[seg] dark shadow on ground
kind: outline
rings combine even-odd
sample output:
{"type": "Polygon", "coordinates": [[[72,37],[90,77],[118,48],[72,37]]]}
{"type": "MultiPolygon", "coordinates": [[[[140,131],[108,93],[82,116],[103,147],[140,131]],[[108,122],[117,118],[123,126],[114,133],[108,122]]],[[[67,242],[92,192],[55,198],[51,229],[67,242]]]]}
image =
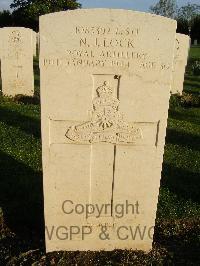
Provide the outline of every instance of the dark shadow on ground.
{"type": "Polygon", "coordinates": [[[200,87],[199,82],[192,81],[192,82],[188,80],[187,80],[185,81],[184,82],[184,86],[189,86],[193,88],[199,88],[200,87]]]}
{"type": "Polygon", "coordinates": [[[195,151],[200,151],[200,136],[198,136],[191,134],[187,134],[187,133],[182,131],[178,131],[174,129],[170,128],[168,128],[167,131],[166,139],[166,143],[175,144],[176,144],[180,145],[184,147],[188,147],[190,149],[197,150],[195,151]]]}
{"type": "Polygon", "coordinates": [[[186,81],[195,81],[200,82],[200,76],[190,76],[186,75],[185,78],[186,81]]]}
{"type": "Polygon", "coordinates": [[[176,195],[188,200],[190,199],[195,202],[200,203],[200,192],[199,194],[200,188],[200,174],[176,167],[168,164],[164,162],[163,164],[162,173],[161,185],[165,187],[169,188],[169,190],[176,194],[176,195]]]}
{"type": "Polygon", "coordinates": [[[28,134],[35,136],[35,137],[40,139],[41,137],[40,120],[35,118],[26,116],[21,114],[18,112],[10,110],[8,108],[0,106],[0,121],[5,123],[6,124],[11,126],[15,126],[26,132],[28,134]]]}
{"type": "Polygon", "coordinates": [[[184,92],[195,95],[199,95],[200,93],[200,88],[194,87],[195,88],[191,88],[189,85],[185,86],[184,91],[184,92]]]}
{"type": "Polygon", "coordinates": [[[40,98],[37,96],[32,96],[34,97],[30,96],[27,96],[19,94],[14,97],[14,101],[18,103],[28,104],[39,105],[40,103],[40,98]]]}
{"type": "Polygon", "coordinates": [[[199,240],[200,230],[200,220],[197,216],[196,218],[189,218],[174,220],[161,220],[157,219],[155,229],[154,239],[157,245],[167,249],[168,253],[167,265],[199,265],[200,261],[200,244],[199,240]]]}
{"type": "Polygon", "coordinates": [[[197,125],[200,125],[200,118],[198,114],[198,116],[194,114],[190,114],[187,109],[186,112],[183,113],[183,112],[184,111],[180,112],[173,110],[169,110],[169,117],[175,119],[182,121],[186,121],[197,125]]]}
{"type": "Polygon", "coordinates": [[[0,150],[0,194],[0,205],[3,209],[3,213],[6,224],[11,230],[12,232],[16,233],[18,237],[22,237],[22,239],[26,239],[30,240],[31,239],[34,244],[34,239],[38,239],[43,238],[44,228],[43,205],[42,173],[38,171],[38,173],[26,165],[16,160],[0,150]]]}
{"type": "Polygon", "coordinates": [[[34,85],[35,89],[34,91],[34,95],[39,98],[40,94],[40,72],[39,65],[39,61],[38,57],[34,57],[34,85]]]}

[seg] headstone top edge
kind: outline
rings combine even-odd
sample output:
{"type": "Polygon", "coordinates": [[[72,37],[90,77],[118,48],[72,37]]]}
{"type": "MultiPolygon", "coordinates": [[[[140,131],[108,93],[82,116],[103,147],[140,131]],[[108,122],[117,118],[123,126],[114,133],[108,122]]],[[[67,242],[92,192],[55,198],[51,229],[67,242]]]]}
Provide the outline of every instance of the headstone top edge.
{"type": "Polygon", "coordinates": [[[190,37],[189,35],[184,34],[180,33],[176,33],[176,34],[178,37],[179,38],[184,39],[189,41],[190,37]]]}
{"type": "Polygon", "coordinates": [[[22,27],[4,27],[0,28],[0,30],[25,30],[33,32],[34,30],[30,28],[22,27]]]}
{"type": "Polygon", "coordinates": [[[182,36],[189,37],[189,35],[181,33],[177,33],[179,32],[175,33],[179,36],[182,36]]]}
{"type": "Polygon", "coordinates": [[[136,11],[134,10],[124,9],[98,8],[93,8],[83,9],[83,8],[81,9],[72,10],[62,11],[56,12],[43,15],[39,17],[40,22],[45,19],[51,17],[56,17],[62,15],[66,15],[70,14],[71,15],[83,13],[83,14],[85,13],[89,14],[90,13],[97,12],[101,13],[102,12],[116,13],[117,14],[122,12],[131,14],[140,15],[144,17],[154,18],[161,19],[171,24],[177,25],[177,21],[173,19],[168,18],[163,16],[157,15],[151,13],[145,12],[136,11]]]}

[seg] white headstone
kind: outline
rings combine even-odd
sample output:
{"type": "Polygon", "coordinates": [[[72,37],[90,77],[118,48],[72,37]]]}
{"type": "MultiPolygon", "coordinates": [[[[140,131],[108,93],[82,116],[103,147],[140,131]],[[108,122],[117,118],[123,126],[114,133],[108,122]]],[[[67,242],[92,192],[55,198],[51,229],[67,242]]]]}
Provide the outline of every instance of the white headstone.
{"type": "Polygon", "coordinates": [[[190,38],[188,35],[180,34],[177,33],[176,38],[175,54],[174,59],[173,79],[171,92],[174,94],[179,93],[177,94],[182,94],[183,88],[184,79],[185,69],[187,64],[187,60],[189,51],[190,43],[190,38]]]}
{"type": "Polygon", "coordinates": [[[44,199],[46,234],[46,251],[63,250],[95,250],[136,249],[147,250],[151,249],[159,191],[169,103],[176,30],[176,21],[151,14],[122,10],[103,9],[87,10],[82,9],[45,15],[40,18],[40,59],[41,81],[42,129],[44,187],[44,199]]]}
{"type": "Polygon", "coordinates": [[[33,96],[34,92],[34,86],[33,63],[33,30],[19,27],[8,27],[6,28],[1,28],[0,31],[1,41],[0,39],[1,61],[1,67],[2,89],[2,94],[9,96],[14,96],[18,94],[21,94],[29,96],[33,96]]]}

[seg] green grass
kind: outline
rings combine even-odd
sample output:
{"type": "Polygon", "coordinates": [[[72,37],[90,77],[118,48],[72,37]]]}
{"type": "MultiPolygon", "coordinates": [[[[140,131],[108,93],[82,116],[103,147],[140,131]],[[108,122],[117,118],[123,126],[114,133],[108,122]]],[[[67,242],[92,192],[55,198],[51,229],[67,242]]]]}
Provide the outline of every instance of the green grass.
{"type": "MultiPolygon", "coordinates": [[[[167,219],[200,216],[200,136],[200,108],[185,108],[181,106],[174,105],[170,105],[166,140],[163,169],[162,174],[162,182],[158,212],[158,216],[167,219]]],[[[200,95],[200,76],[194,76],[190,73],[186,73],[184,84],[184,92],[190,93],[196,95],[200,95]]],[[[190,56],[193,58],[200,58],[200,47],[192,47],[190,50],[190,56]]]]}
{"type": "MultiPolygon", "coordinates": [[[[153,254],[119,252],[107,253],[54,253],[44,258],[46,265],[50,265],[50,261],[59,262],[65,261],[63,265],[67,265],[66,261],[89,264],[90,261],[99,265],[121,265],[128,261],[134,263],[131,265],[145,265],[149,263],[156,265],[166,262],[170,265],[193,263],[189,265],[200,265],[200,258],[197,253],[200,248],[200,225],[199,221],[200,213],[200,108],[195,107],[187,108],[172,103],[170,106],[162,176],[155,233],[156,245],[162,246],[153,254]],[[166,252],[161,249],[166,248],[166,252]]],[[[0,97],[0,134],[1,138],[0,145],[0,206],[3,210],[5,225],[1,231],[0,238],[0,261],[12,260],[13,265],[19,265],[26,257],[26,264],[21,265],[30,265],[34,261],[41,261],[44,254],[44,239],[42,178],[40,124],[40,104],[29,104],[17,102],[12,99],[0,97]],[[31,249],[40,249],[34,254],[28,255],[24,252],[31,249]],[[7,227],[10,234],[5,234],[7,227]],[[5,260],[5,256],[9,257],[5,260]]],[[[184,91],[197,96],[200,92],[200,76],[193,76],[189,71],[185,77],[184,91]]],[[[39,75],[38,62],[35,58],[34,63],[36,95],[39,95],[39,75]]],[[[200,58],[200,47],[193,47],[190,52],[190,58],[200,58]]]]}
{"type": "Polygon", "coordinates": [[[178,107],[171,110],[169,114],[167,133],[162,176],[162,183],[160,199],[161,205],[159,209],[159,216],[168,219],[173,218],[187,218],[200,215],[200,161],[200,108],[194,108],[186,109],[178,107]]]}
{"type": "Polygon", "coordinates": [[[189,57],[191,58],[200,59],[200,46],[199,45],[197,46],[192,46],[191,50],[190,48],[189,57]]]}
{"type": "Polygon", "coordinates": [[[42,178],[41,155],[40,124],[40,110],[39,105],[27,105],[15,103],[8,99],[1,99],[0,106],[0,134],[1,138],[0,147],[0,170],[1,174],[0,185],[0,205],[3,209],[4,214],[7,220],[7,224],[14,232],[18,231],[23,232],[25,226],[35,229],[40,227],[39,223],[42,223],[42,178]]]}
{"type": "Polygon", "coordinates": [[[39,96],[40,78],[39,67],[39,62],[37,57],[34,57],[34,79],[35,91],[35,95],[38,95],[39,96]]]}

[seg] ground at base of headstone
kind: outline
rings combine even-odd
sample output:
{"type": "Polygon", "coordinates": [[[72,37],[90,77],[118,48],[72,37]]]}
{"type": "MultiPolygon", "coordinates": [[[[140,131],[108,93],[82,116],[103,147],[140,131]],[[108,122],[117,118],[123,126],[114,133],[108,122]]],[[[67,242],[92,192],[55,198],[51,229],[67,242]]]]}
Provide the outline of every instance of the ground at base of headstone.
{"type": "Polygon", "coordinates": [[[65,251],[59,252],[52,252],[45,255],[44,246],[44,240],[35,238],[35,239],[22,240],[8,230],[1,232],[0,245],[0,265],[32,265],[36,266],[51,265],[84,265],[106,265],[177,265],[177,263],[182,263],[182,265],[200,265],[200,255],[199,251],[200,247],[199,237],[200,233],[200,218],[195,219],[184,219],[168,221],[163,221],[161,220],[157,221],[154,245],[152,250],[148,253],[138,250],[116,250],[108,252],[104,251],[94,252],[89,251],[85,252],[75,251],[77,252],[69,252],[65,251]]]}

